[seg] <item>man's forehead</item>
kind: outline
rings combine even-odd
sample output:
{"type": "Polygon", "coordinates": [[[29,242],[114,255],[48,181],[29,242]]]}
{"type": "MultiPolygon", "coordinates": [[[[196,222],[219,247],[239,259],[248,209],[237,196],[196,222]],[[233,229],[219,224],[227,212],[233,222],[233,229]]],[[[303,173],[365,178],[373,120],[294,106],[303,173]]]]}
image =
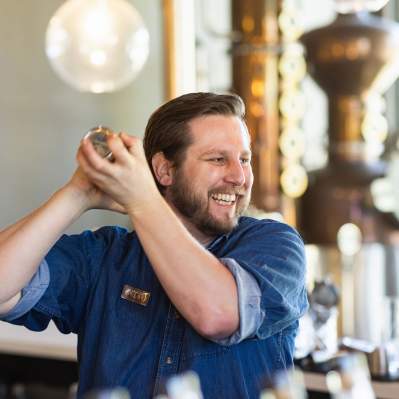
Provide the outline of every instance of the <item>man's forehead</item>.
{"type": "Polygon", "coordinates": [[[250,136],[246,124],[240,117],[233,115],[221,115],[207,115],[195,118],[188,123],[189,127],[189,131],[192,139],[192,145],[209,145],[209,143],[216,143],[221,140],[228,141],[230,144],[234,142],[239,143],[243,146],[250,150],[250,136]]]}

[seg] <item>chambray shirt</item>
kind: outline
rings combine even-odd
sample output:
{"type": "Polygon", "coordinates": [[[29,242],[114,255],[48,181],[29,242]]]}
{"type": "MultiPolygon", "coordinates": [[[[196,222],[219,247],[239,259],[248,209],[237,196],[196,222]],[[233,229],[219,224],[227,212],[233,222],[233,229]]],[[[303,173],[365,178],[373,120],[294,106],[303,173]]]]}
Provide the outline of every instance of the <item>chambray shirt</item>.
{"type": "MultiPolygon", "coordinates": [[[[164,391],[164,382],[173,375],[190,369],[198,373],[205,399],[258,399],[262,383],[276,371],[290,367],[293,360],[294,340],[298,325],[298,319],[307,309],[305,285],[305,263],[303,242],[295,230],[285,224],[270,220],[258,220],[243,216],[233,231],[214,240],[207,248],[234,274],[238,289],[240,322],[239,330],[230,337],[219,341],[212,341],[201,336],[192,327],[176,310],[162,288],[135,233],[119,227],[104,227],[94,232],[88,231],[78,235],[62,236],[46,256],[35,276],[23,291],[21,301],[7,314],[2,316],[3,320],[37,331],[45,329],[52,318],[61,333],[78,333],[79,386],[78,397],[82,397],[88,390],[124,386],[129,390],[133,399],[151,398],[164,391]],[[125,284],[151,294],[147,306],[120,297],[125,284]]],[[[172,250],[179,251],[177,242],[172,250]]]]}

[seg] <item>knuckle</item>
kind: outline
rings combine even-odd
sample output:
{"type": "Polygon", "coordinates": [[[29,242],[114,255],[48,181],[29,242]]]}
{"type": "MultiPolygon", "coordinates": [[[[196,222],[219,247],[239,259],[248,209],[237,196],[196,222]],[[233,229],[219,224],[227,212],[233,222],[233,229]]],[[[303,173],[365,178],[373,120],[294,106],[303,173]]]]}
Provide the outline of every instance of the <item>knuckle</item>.
{"type": "Polygon", "coordinates": [[[123,172],[121,168],[115,168],[113,173],[114,179],[119,180],[121,179],[123,173],[121,172],[123,172]]]}
{"type": "Polygon", "coordinates": [[[103,161],[102,159],[98,160],[93,160],[93,166],[95,169],[96,170],[101,173],[105,172],[106,166],[103,161]]]}

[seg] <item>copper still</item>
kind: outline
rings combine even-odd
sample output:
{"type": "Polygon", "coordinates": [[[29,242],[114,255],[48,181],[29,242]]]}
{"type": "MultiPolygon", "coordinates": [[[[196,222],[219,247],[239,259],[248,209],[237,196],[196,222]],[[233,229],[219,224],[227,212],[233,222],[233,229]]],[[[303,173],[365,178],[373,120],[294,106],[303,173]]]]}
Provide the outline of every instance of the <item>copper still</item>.
{"type": "Polygon", "coordinates": [[[232,53],[233,69],[233,91],[239,94],[243,99],[246,105],[246,121],[251,134],[253,155],[253,167],[256,184],[253,189],[253,202],[256,207],[271,212],[279,210],[281,200],[279,182],[279,158],[278,137],[279,133],[278,92],[278,72],[277,65],[279,55],[277,51],[280,42],[279,28],[276,22],[280,5],[280,0],[254,0],[248,1],[232,0],[232,27],[238,40],[233,43],[232,53]]]}
{"type": "Polygon", "coordinates": [[[302,230],[306,240],[311,243],[322,244],[336,244],[338,230],[344,223],[353,222],[361,228],[364,242],[386,241],[391,225],[373,206],[369,193],[370,184],[375,178],[385,175],[385,166],[377,153],[371,153],[362,135],[362,125],[366,112],[365,104],[368,95],[379,88],[382,82],[393,79],[399,73],[396,69],[399,53],[399,24],[365,12],[349,14],[339,14],[332,24],[309,32],[302,36],[301,40],[306,48],[309,73],[327,94],[329,105],[328,115],[329,157],[327,166],[311,175],[309,187],[303,198],[301,220],[302,230]]]}
{"type": "Polygon", "coordinates": [[[375,94],[382,94],[393,82],[399,73],[398,65],[399,55],[399,24],[364,11],[356,13],[339,14],[330,25],[308,32],[300,38],[306,49],[308,70],[313,78],[328,96],[328,165],[309,176],[309,187],[302,199],[300,229],[307,243],[312,244],[311,252],[317,257],[314,271],[316,276],[330,274],[341,290],[342,300],[340,310],[339,333],[369,340],[378,343],[386,339],[397,338],[399,291],[398,287],[399,243],[397,237],[399,223],[392,215],[380,212],[374,205],[370,191],[370,185],[375,179],[385,175],[385,163],[380,159],[383,148],[382,141],[370,140],[365,133],[367,117],[370,112],[367,101],[375,94]],[[349,223],[357,226],[362,235],[359,251],[348,257],[337,249],[337,239],[340,228],[349,223]]]}

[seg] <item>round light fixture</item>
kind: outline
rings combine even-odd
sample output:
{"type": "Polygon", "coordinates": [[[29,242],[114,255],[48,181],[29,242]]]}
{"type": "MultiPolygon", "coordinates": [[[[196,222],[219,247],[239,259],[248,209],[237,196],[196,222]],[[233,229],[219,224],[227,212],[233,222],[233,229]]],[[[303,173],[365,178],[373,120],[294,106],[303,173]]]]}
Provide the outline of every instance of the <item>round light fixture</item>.
{"type": "Polygon", "coordinates": [[[52,67],[61,79],[79,91],[98,93],[111,92],[127,86],[135,77],[143,67],[148,57],[149,51],[149,34],[140,15],[127,0],[67,0],[56,12],[49,22],[46,34],[46,53],[52,67]]]}

